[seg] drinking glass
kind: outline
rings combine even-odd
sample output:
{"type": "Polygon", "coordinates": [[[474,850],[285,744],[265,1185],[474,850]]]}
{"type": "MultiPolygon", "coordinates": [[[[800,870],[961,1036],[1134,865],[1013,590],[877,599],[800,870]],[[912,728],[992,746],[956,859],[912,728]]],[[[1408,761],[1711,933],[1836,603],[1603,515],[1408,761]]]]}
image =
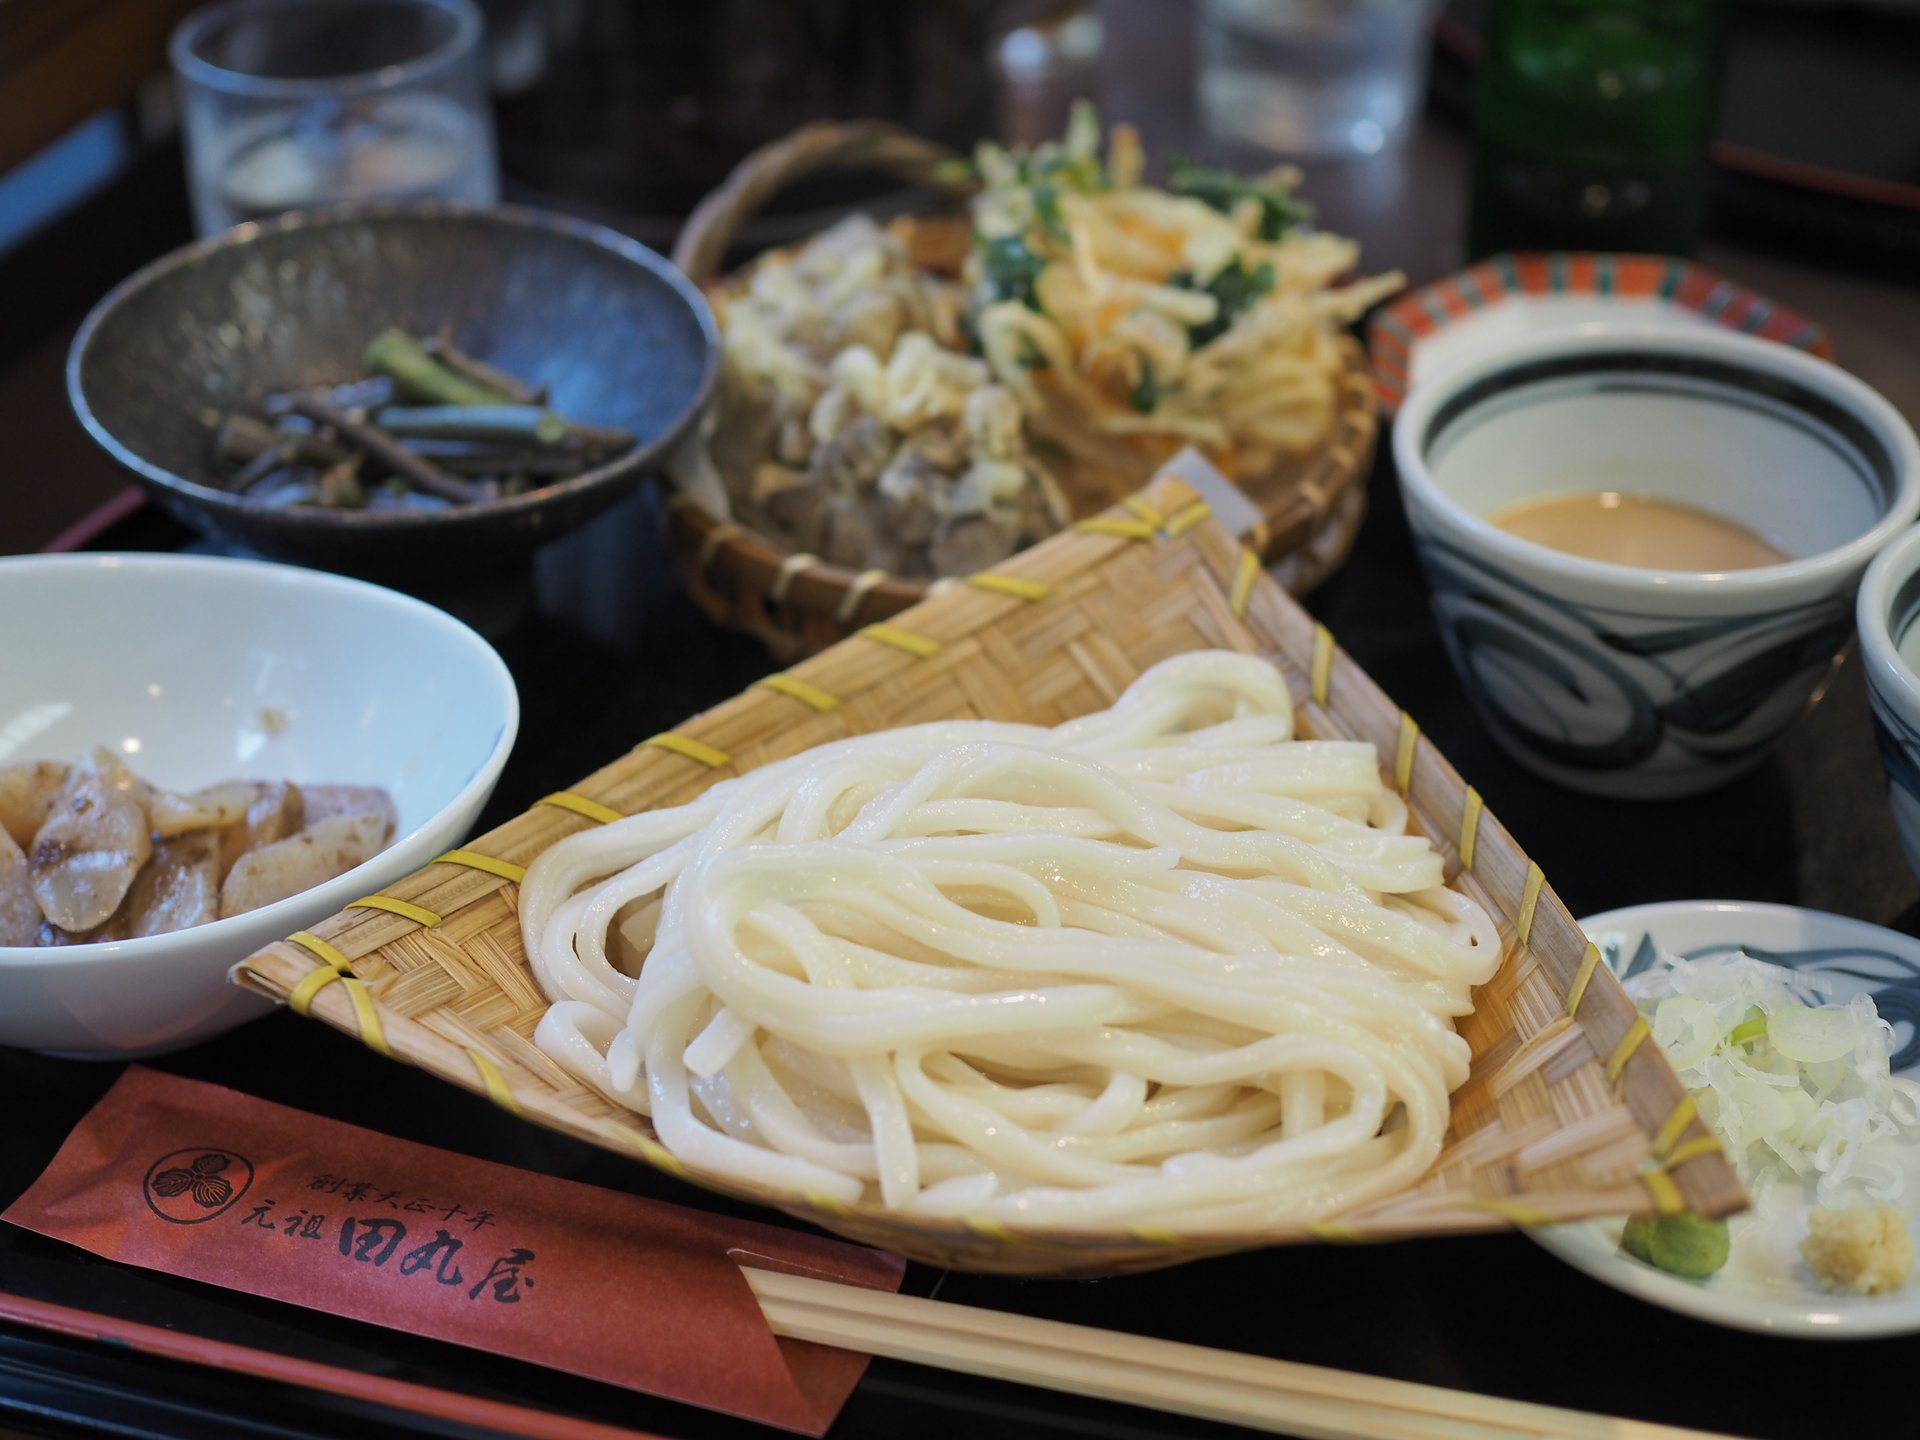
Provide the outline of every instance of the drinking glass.
{"type": "Polygon", "coordinates": [[[1431,18],[1438,0],[1201,0],[1196,47],[1200,109],[1207,128],[1214,136],[1249,142],[1282,153],[1305,156],[1371,155],[1399,147],[1424,97],[1431,18]]]}
{"type": "Polygon", "coordinates": [[[352,200],[450,199],[485,205],[498,200],[497,168],[484,79],[482,17],[472,0],[228,0],[193,13],[173,33],[170,50],[179,94],[195,223],[202,236],[291,209],[352,200]]]}

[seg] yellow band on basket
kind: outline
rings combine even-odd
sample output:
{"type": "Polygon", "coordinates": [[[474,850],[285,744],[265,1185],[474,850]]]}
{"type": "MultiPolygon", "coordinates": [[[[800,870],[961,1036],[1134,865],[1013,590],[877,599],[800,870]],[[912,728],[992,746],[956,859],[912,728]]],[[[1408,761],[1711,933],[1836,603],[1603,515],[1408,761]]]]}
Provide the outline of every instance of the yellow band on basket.
{"type": "Polygon", "coordinates": [[[1651,1196],[1659,1213],[1668,1216],[1684,1213],[1686,1209],[1685,1201],[1676,1183],[1662,1170],[1654,1168],[1640,1171],[1640,1179],[1651,1196]]]}
{"type": "Polygon", "coordinates": [[[1180,1244],[1180,1237],[1176,1232],[1166,1227],[1150,1226],[1133,1227],[1129,1233],[1136,1239],[1151,1245],[1162,1246],[1171,1246],[1180,1244]]]}
{"type": "Polygon", "coordinates": [[[968,1230],[980,1236],[1006,1244],[1018,1244],[1020,1238],[1001,1221],[989,1217],[973,1216],[963,1218],[963,1222],[968,1230]]]}
{"type": "Polygon", "coordinates": [[[1141,521],[1109,516],[1096,516],[1074,523],[1070,528],[1075,532],[1111,536],[1124,539],[1143,540],[1152,538],[1155,528],[1141,521]]]}
{"type": "Polygon", "coordinates": [[[341,983],[345,989],[356,1015],[360,1037],[367,1046],[383,1056],[391,1058],[391,1054],[377,1010],[363,982],[349,976],[341,976],[341,983]]]}
{"type": "Polygon", "coordinates": [[[1519,1226],[1541,1226],[1553,1223],[1553,1218],[1544,1211],[1513,1202],[1494,1199],[1476,1199],[1466,1202],[1468,1208],[1485,1211],[1500,1216],[1519,1226]]]}
{"type": "Polygon", "coordinates": [[[663,749],[716,769],[728,765],[732,758],[725,752],[696,740],[673,732],[663,732],[647,738],[641,743],[641,747],[653,747],[663,749]]]}
{"type": "Polygon", "coordinates": [[[1636,1018],[1606,1062],[1603,1073],[1609,1083],[1615,1082],[1623,1072],[1628,1061],[1650,1034],[1650,1028],[1644,1016],[1636,1018]]]}
{"type": "Polygon", "coordinates": [[[328,942],[304,930],[294,932],[286,937],[287,941],[301,946],[315,955],[339,973],[351,974],[351,961],[341,952],[328,942]]]}
{"type": "Polygon", "coordinates": [[[608,1122],[611,1130],[634,1147],[645,1162],[667,1173],[679,1176],[685,1173],[685,1165],[660,1143],[627,1126],[614,1122],[608,1122]]]}
{"type": "Polygon", "coordinates": [[[1592,978],[1600,963],[1601,954],[1597,945],[1589,941],[1573,982],[1568,992],[1565,1003],[1567,1012],[1570,1016],[1576,1015],[1592,978]]]}
{"type": "Polygon", "coordinates": [[[1652,1138],[1652,1149],[1655,1156],[1664,1159],[1669,1155],[1680,1136],[1698,1116],[1698,1106],[1692,1095],[1686,1095],[1672,1110],[1652,1138]]]}
{"type": "Polygon", "coordinates": [[[1311,696],[1315,703],[1325,706],[1328,698],[1331,667],[1334,655],[1334,642],[1330,632],[1324,624],[1315,624],[1313,635],[1313,646],[1309,675],[1311,696]]]}
{"type": "Polygon", "coordinates": [[[840,703],[838,698],[822,689],[783,672],[766,676],[757,682],[759,686],[796,700],[819,712],[828,712],[838,707],[840,703]]]}
{"type": "Polygon", "coordinates": [[[1724,1155],[1724,1151],[1717,1137],[1708,1135],[1696,1137],[1679,1146],[1661,1162],[1661,1169],[1671,1171],[1694,1159],[1709,1155],[1724,1155]]]}
{"type": "Polygon", "coordinates": [[[499,1107],[517,1116],[523,1113],[520,1105],[499,1068],[489,1057],[480,1050],[470,1047],[465,1051],[480,1077],[488,1097],[499,1107]]]}
{"type": "Polygon", "coordinates": [[[1524,883],[1522,897],[1516,924],[1516,933],[1522,945],[1528,943],[1536,912],[1539,898],[1544,881],[1543,873],[1537,863],[1530,863],[1524,883]]]}
{"type": "Polygon", "coordinates": [[[1347,1226],[1332,1222],[1308,1222],[1304,1227],[1309,1234],[1320,1242],[1341,1244],[1364,1243],[1367,1237],[1347,1226]]]}
{"type": "Polygon", "coordinates": [[[1466,790],[1458,844],[1458,849],[1463,870],[1471,871],[1474,863],[1478,827],[1485,803],[1477,790],[1470,786],[1466,790]]]}
{"type": "Polygon", "coordinates": [[[436,857],[435,863],[449,863],[463,866],[491,874],[518,884],[525,878],[525,867],[466,849],[454,849],[436,857]]]}
{"type": "Polygon", "coordinates": [[[1166,517],[1163,512],[1142,497],[1136,495],[1127,497],[1120,502],[1121,506],[1136,516],[1153,529],[1157,529],[1166,523],[1166,517]]]}
{"type": "Polygon", "coordinates": [[[305,1016],[309,1014],[312,1001],[315,995],[328,984],[343,977],[341,972],[330,968],[314,968],[288,994],[288,1006],[298,1015],[305,1016]]]}
{"type": "Polygon", "coordinates": [[[427,928],[435,928],[441,924],[443,917],[431,910],[404,900],[380,894],[361,897],[342,908],[364,908],[385,911],[414,921],[427,928]]]}
{"type": "Polygon", "coordinates": [[[1197,500],[1171,517],[1165,524],[1164,532],[1169,540],[1176,539],[1211,515],[1210,508],[1204,500],[1197,500]]]}
{"type": "Polygon", "coordinates": [[[1261,566],[1258,554],[1252,548],[1243,548],[1237,560],[1235,573],[1229,593],[1229,609],[1236,619],[1244,618],[1247,612],[1255,582],[1260,572],[1261,566]]]}
{"type": "Polygon", "coordinates": [[[943,647],[940,642],[889,624],[879,623],[866,626],[859,633],[877,642],[888,645],[920,658],[929,658],[939,653],[943,647]]]}
{"type": "Polygon", "coordinates": [[[1051,593],[1051,586],[1041,581],[989,571],[980,571],[967,577],[967,583],[976,588],[1032,602],[1044,601],[1051,593]]]}
{"type": "Polygon", "coordinates": [[[1400,715],[1394,775],[1396,789],[1404,794],[1409,791],[1420,726],[1403,710],[1400,715]]]}
{"type": "Polygon", "coordinates": [[[602,824],[610,824],[623,818],[621,813],[605,805],[569,791],[561,791],[544,796],[536,803],[560,808],[602,824]]]}

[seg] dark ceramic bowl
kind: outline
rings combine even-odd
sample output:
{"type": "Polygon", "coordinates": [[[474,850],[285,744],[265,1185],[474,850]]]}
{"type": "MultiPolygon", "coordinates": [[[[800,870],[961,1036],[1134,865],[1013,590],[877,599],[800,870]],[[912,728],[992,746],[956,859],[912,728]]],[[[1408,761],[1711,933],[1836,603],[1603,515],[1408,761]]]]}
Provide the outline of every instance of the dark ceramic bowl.
{"type": "Polygon", "coordinates": [[[176,251],[135,273],[96,305],[72,342],[67,373],[70,402],[90,435],[135,475],[164,509],[210,536],[269,556],[390,580],[477,575],[575,528],[635,488],[697,419],[715,382],[718,352],[715,325],[703,297],[668,262],[635,241],[599,226],[529,209],[428,203],[339,207],[250,223],[176,251]],[[266,395],[299,387],[334,384],[365,374],[359,359],[368,341],[388,324],[427,334],[450,322],[465,348],[549,390],[552,408],[571,419],[629,429],[639,441],[632,451],[582,474],[514,498],[438,511],[352,511],[268,506],[225,490],[203,416],[207,411],[257,410],[266,395]]]}

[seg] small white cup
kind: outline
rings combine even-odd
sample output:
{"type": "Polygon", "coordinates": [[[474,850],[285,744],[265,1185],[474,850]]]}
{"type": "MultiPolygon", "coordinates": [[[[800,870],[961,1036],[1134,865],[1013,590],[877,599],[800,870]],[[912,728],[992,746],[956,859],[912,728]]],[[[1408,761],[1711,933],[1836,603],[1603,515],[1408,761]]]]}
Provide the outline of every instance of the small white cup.
{"type": "Polygon", "coordinates": [[[1445,641],[1471,700],[1505,750],[1533,771],[1575,790],[1625,798],[1664,798],[1698,793],[1728,781],[1760,761],[1788,724],[1815,701],[1852,635],[1854,593],[1872,556],[1920,514],[1920,442],[1892,405],[1841,369],[1780,345],[1732,333],[1600,325],[1531,341],[1434,377],[1406,398],[1392,440],[1405,505],[1445,641]],[[1505,533],[1487,517],[1529,498],[1611,489],[1689,505],[1745,524],[1790,557],[1785,563],[1717,573],[1646,570],[1568,555],[1505,533]]]}
{"type": "Polygon", "coordinates": [[[1910,867],[1920,876],[1920,672],[1920,560],[1920,527],[1906,532],[1883,550],[1866,572],[1858,595],[1857,616],[1871,709],[1898,834],[1910,867]]]}

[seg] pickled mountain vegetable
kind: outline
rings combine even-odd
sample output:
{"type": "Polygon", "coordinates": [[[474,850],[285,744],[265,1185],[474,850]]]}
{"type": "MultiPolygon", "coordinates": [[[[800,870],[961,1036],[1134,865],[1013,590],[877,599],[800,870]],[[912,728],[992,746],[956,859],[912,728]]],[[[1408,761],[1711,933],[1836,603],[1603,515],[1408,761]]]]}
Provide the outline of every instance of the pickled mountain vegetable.
{"type": "Polygon", "coordinates": [[[326,388],[299,390],[266,398],[264,415],[208,412],[216,459],[229,472],[227,487],[276,507],[309,506],[338,509],[441,509],[517,496],[585,473],[633,449],[635,436],[623,429],[571,420],[548,408],[546,391],[460,349],[447,329],[425,340],[391,326],[372,338],[362,359],[369,374],[326,388]]]}

